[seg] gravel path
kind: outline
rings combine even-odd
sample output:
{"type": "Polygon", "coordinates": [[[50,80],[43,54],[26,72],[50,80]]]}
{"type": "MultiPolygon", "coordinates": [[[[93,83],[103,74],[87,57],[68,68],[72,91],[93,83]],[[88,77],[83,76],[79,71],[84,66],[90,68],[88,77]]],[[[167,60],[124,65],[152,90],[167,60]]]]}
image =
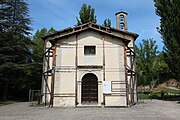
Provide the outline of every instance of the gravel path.
{"type": "Polygon", "coordinates": [[[142,103],[138,104],[130,108],[56,108],[36,107],[28,107],[30,103],[24,102],[16,103],[0,107],[0,120],[180,120],[180,104],[177,104],[177,102],[156,100],[150,101],[149,100],[142,103]]]}

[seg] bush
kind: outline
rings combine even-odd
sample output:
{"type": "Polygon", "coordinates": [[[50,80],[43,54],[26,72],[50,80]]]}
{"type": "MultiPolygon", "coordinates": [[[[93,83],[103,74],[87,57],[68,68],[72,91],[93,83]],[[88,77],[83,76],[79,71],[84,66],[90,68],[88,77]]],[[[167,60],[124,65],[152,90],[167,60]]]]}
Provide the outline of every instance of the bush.
{"type": "Polygon", "coordinates": [[[41,92],[37,92],[35,95],[35,98],[37,101],[39,105],[41,102],[41,98],[42,100],[43,94],[41,92]]]}

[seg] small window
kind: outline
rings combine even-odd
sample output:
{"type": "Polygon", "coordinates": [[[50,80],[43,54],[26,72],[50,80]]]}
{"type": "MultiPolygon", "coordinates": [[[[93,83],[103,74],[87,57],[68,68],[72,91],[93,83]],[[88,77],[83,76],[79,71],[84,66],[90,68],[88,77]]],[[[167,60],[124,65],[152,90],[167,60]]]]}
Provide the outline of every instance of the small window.
{"type": "Polygon", "coordinates": [[[120,21],[123,22],[124,22],[124,16],[122,14],[120,17],[120,21]]]}
{"type": "Polygon", "coordinates": [[[84,46],[84,55],[95,55],[96,54],[96,50],[95,46],[84,46]]]}
{"type": "Polygon", "coordinates": [[[122,22],[120,25],[120,30],[124,30],[124,24],[122,22]]]}

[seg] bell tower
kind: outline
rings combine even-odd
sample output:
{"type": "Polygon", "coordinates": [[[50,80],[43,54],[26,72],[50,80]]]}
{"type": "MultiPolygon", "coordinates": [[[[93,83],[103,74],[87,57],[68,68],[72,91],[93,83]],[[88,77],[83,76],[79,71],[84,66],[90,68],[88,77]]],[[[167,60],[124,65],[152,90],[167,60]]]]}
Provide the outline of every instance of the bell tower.
{"type": "Polygon", "coordinates": [[[127,15],[129,15],[125,12],[121,11],[122,12],[118,12],[114,15],[116,15],[116,28],[118,29],[127,31],[128,30],[127,21],[127,15]]]}

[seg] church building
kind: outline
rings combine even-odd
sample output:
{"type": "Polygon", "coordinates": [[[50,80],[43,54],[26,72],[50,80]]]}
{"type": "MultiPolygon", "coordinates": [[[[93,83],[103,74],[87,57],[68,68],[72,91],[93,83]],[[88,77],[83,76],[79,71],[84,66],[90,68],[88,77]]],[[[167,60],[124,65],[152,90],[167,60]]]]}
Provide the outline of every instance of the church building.
{"type": "Polygon", "coordinates": [[[42,91],[43,95],[42,102],[51,106],[60,107],[82,107],[87,106],[110,107],[129,107],[137,102],[137,84],[135,68],[135,62],[134,43],[138,35],[134,33],[128,31],[127,20],[127,12],[119,12],[115,14],[116,16],[116,28],[102,26],[94,23],[88,23],[77,26],[72,28],[68,28],[61,30],[49,35],[42,37],[45,42],[45,49],[43,66],[43,70],[42,91]]]}

